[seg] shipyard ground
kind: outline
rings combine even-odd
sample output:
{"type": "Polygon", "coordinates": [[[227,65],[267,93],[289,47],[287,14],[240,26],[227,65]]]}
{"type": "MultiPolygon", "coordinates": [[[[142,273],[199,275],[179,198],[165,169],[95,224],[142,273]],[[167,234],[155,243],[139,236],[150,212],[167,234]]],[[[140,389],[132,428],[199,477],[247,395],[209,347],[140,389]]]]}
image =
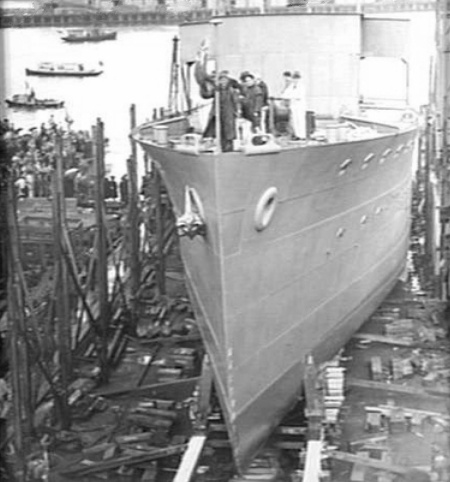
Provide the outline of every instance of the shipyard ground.
{"type": "MultiPolygon", "coordinates": [[[[340,409],[338,424],[327,425],[323,465],[327,480],[334,482],[450,481],[446,468],[450,453],[449,432],[450,424],[448,375],[450,371],[450,346],[447,335],[445,304],[411,287],[411,282],[400,283],[340,354],[340,365],[345,367],[345,399],[340,409]],[[350,458],[348,454],[358,457],[359,463],[350,458]]],[[[198,361],[203,352],[200,341],[170,342],[169,336],[162,345],[143,338],[129,342],[125,353],[108,386],[90,391],[90,404],[85,401],[77,407],[71,431],[53,434],[50,481],[80,480],[143,481],[173,481],[180,459],[180,448],[192,433],[190,413],[199,370],[198,361]],[[160,389],[146,388],[175,376],[168,367],[173,349],[185,351],[185,360],[189,368],[173,386],[167,385],[160,389]],[[145,454],[156,447],[163,451],[164,458],[145,460],[145,454]],[[127,460],[144,455],[142,461],[128,465],[127,460]],[[161,376],[161,367],[166,367],[165,373],[161,376]]],[[[234,472],[229,445],[217,404],[211,408],[208,437],[194,480],[201,481],[257,480],[290,481],[303,481],[300,460],[305,454],[305,420],[300,402],[282,424],[247,475],[238,477],[234,472]]],[[[182,278],[175,275],[173,270],[168,279],[171,291],[183,296],[182,278]]]]}
{"type": "MultiPolygon", "coordinates": [[[[193,423],[199,405],[196,389],[199,384],[204,351],[187,296],[180,257],[175,244],[166,260],[166,297],[155,296],[154,278],[142,293],[138,329],[135,335],[117,332],[115,347],[117,354],[108,384],[99,387],[95,380],[96,362],[90,342],[76,356],[78,378],[71,399],[72,422],[69,431],[51,425],[45,403],[36,415],[44,420],[33,455],[28,460],[29,480],[47,480],[54,482],[110,480],[119,482],[144,481],[164,482],[173,480],[189,439],[194,432],[193,423]],[[45,471],[48,457],[51,471],[45,471]]],[[[339,408],[337,423],[330,423],[324,411],[323,480],[334,482],[382,482],[449,481],[450,476],[447,470],[450,459],[450,414],[449,405],[450,349],[447,304],[437,299],[426,277],[426,259],[423,255],[423,229],[420,213],[415,213],[408,275],[393,291],[335,359],[336,364],[344,368],[343,401],[339,408]]],[[[238,476],[234,470],[229,443],[218,403],[213,395],[209,410],[207,439],[192,480],[197,482],[260,481],[297,482],[305,480],[303,471],[306,454],[307,424],[301,401],[280,425],[246,475],[238,476]]],[[[324,393],[323,379],[317,379],[318,396],[324,393]]],[[[11,473],[10,481],[22,480],[11,473]]]]}

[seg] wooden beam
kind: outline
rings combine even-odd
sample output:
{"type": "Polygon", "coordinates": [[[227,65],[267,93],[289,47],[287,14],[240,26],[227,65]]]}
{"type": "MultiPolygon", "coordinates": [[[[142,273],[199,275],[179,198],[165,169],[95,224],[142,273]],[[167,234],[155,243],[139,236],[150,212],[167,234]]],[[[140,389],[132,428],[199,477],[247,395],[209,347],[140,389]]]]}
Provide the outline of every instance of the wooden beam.
{"type": "Polygon", "coordinates": [[[200,379],[200,377],[193,377],[189,378],[181,379],[167,382],[156,383],[137,387],[126,387],[118,389],[114,389],[94,390],[95,395],[100,396],[108,397],[109,396],[117,396],[127,394],[133,394],[142,393],[146,391],[154,390],[162,388],[168,388],[172,386],[183,385],[196,384],[200,379]]]}
{"type": "Polygon", "coordinates": [[[97,267],[97,278],[96,283],[98,291],[100,314],[100,319],[101,343],[98,352],[101,371],[101,381],[105,383],[109,378],[109,372],[107,360],[107,333],[109,321],[108,286],[107,270],[108,266],[107,251],[107,242],[104,218],[104,181],[105,177],[104,156],[104,146],[103,123],[98,118],[96,125],[93,129],[94,149],[94,156],[96,172],[96,188],[95,205],[96,223],[98,239],[96,255],[97,267]]]}
{"type": "MultiPolygon", "coordinates": [[[[130,298],[132,331],[135,331],[137,324],[137,298],[140,285],[141,276],[139,230],[139,215],[138,211],[139,203],[138,180],[137,175],[137,153],[136,144],[130,135],[131,149],[131,156],[127,161],[128,178],[129,182],[128,221],[129,236],[130,270],[130,298]]],[[[130,126],[132,131],[136,126],[136,112],[135,103],[130,106],[130,126]]]]}
{"type": "Polygon", "coordinates": [[[55,168],[53,172],[53,223],[54,245],[54,254],[56,266],[56,297],[58,301],[55,306],[56,322],[58,346],[58,356],[60,368],[60,374],[59,378],[61,394],[58,405],[60,409],[60,423],[62,429],[68,429],[71,423],[70,418],[70,411],[68,405],[68,389],[72,374],[71,339],[71,323],[68,302],[69,293],[68,290],[67,267],[63,259],[63,228],[66,218],[66,207],[64,194],[63,169],[63,158],[62,133],[59,131],[54,134],[54,140],[56,152],[55,161],[55,168]]]}
{"type": "Polygon", "coordinates": [[[367,466],[372,468],[402,475],[407,474],[410,468],[386,463],[380,460],[371,458],[367,458],[353,454],[345,452],[337,451],[333,451],[329,453],[329,457],[338,460],[354,464],[356,463],[362,465],[367,466]]]}
{"type": "Polygon", "coordinates": [[[164,448],[160,448],[136,455],[128,455],[116,457],[114,459],[105,461],[95,462],[90,461],[90,465],[85,465],[79,464],[74,467],[67,468],[58,472],[63,475],[80,477],[81,476],[104,472],[124,466],[131,466],[144,463],[165,457],[178,454],[182,452],[186,449],[186,444],[171,446],[164,448]]]}
{"type": "Polygon", "coordinates": [[[307,444],[307,448],[305,466],[304,474],[303,478],[303,482],[320,482],[321,466],[322,440],[309,440],[307,444]]]}
{"type": "Polygon", "coordinates": [[[192,478],[195,469],[197,465],[207,437],[203,434],[199,435],[194,435],[190,438],[187,449],[184,454],[181,462],[179,466],[173,482],[189,482],[192,478]]]}
{"type": "Polygon", "coordinates": [[[418,387],[409,386],[372,381],[354,378],[347,378],[346,383],[347,387],[356,387],[387,391],[423,397],[448,397],[450,393],[450,388],[435,389],[425,389],[418,387]]]}
{"type": "Polygon", "coordinates": [[[206,430],[207,419],[209,411],[211,394],[213,382],[213,376],[211,364],[209,357],[206,353],[203,359],[202,370],[199,387],[198,402],[198,413],[194,425],[197,430],[206,430]]]}
{"type": "Polygon", "coordinates": [[[410,341],[404,340],[400,338],[390,337],[382,335],[377,334],[365,333],[357,333],[353,335],[354,339],[366,340],[372,342],[381,343],[400,346],[410,347],[414,345],[414,343],[410,341]]]}

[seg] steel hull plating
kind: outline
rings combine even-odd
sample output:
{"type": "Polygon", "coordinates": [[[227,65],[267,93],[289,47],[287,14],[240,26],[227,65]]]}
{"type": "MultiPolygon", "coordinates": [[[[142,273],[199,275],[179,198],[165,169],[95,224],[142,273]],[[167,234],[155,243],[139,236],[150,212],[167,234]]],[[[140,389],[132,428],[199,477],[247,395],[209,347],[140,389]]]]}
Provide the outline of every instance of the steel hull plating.
{"type": "Polygon", "coordinates": [[[242,470],[294,402],[301,391],[304,359],[311,352],[317,362],[326,360],[338,351],[371,313],[393,286],[405,266],[410,222],[410,192],[415,129],[411,130],[360,141],[287,149],[277,153],[246,156],[241,153],[187,155],[140,139],[141,145],[158,164],[177,213],[183,213],[185,187],[189,186],[197,191],[203,205],[207,229],[206,237],[181,238],[181,246],[188,283],[204,339],[214,367],[216,385],[225,415],[237,465],[242,470]],[[263,193],[272,186],[278,190],[278,203],[269,226],[261,232],[255,229],[255,209],[263,193]]]}

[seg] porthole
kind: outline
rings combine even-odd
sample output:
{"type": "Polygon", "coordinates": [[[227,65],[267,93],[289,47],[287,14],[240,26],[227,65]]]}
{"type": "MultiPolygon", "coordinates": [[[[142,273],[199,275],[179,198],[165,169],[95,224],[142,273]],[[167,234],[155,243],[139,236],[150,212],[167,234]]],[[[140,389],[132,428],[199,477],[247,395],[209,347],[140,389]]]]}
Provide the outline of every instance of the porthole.
{"type": "Polygon", "coordinates": [[[341,163],[339,167],[340,168],[339,175],[343,175],[351,164],[352,164],[352,160],[351,159],[347,159],[341,163]]]}
{"type": "Polygon", "coordinates": [[[386,161],[388,156],[391,154],[392,150],[392,149],[389,148],[385,150],[382,155],[379,162],[382,164],[386,161]]]}
{"type": "Polygon", "coordinates": [[[365,157],[363,161],[362,168],[363,169],[367,168],[369,164],[375,157],[376,156],[372,153],[371,153],[365,157]]]}

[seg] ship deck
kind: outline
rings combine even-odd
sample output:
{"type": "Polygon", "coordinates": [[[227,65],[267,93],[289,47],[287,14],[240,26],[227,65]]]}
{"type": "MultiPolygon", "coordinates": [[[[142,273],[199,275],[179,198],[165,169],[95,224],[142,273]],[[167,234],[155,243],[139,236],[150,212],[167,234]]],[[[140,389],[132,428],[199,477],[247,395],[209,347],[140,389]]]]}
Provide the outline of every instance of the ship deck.
{"type": "MultiPolygon", "coordinates": [[[[290,132],[285,118],[275,123],[271,120],[269,124],[271,128],[253,133],[249,127],[250,123],[242,119],[238,119],[236,124],[237,136],[233,143],[233,148],[231,152],[242,152],[247,155],[270,153],[302,147],[322,146],[330,144],[359,141],[377,138],[392,134],[405,127],[405,122],[410,122],[411,118],[401,109],[386,108],[382,114],[382,118],[386,118],[386,109],[394,114],[387,117],[393,119],[391,123],[381,122],[365,117],[342,116],[338,118],[326,117],[325,116],[314,118],[306,139],[295,138],[290,132]]],[[[203,136],[203,127],[199,122],[197,112],[192,115],[180,115],[164,117],[142,125],[134,134],[137,139],[156,146],[175,150],[188,154],[213,154],[218,152],[217,145],[215,138],[203,136]]]]}

